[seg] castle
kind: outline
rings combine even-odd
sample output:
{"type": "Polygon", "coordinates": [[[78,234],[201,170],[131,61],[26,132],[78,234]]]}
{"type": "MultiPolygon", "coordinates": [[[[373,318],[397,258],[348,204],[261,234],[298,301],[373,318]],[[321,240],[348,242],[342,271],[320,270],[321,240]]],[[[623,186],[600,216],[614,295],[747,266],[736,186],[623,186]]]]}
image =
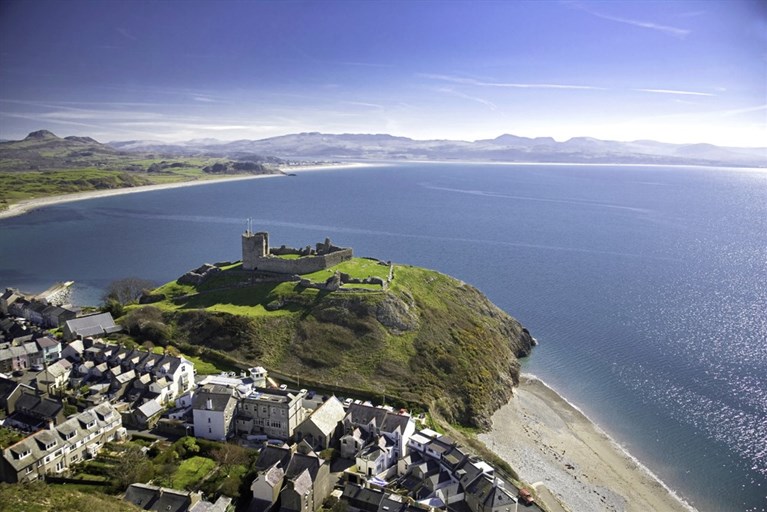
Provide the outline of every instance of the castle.
{"type": "Polygon", "coordinates": [[[289,248],[284,245],[278,248],[270,248],[269,241],[269,234],[265,232],[253,232],[248,227],[242,236],[242,269],[283,274],[306,274],[329,268],[354,257],[352,249],[334,246],[328,237],[321,243],[317,243],[313,250],[310,245],[302,249],[289,248]],[[289,258],[283,256],[298,256],[289,258]]]}

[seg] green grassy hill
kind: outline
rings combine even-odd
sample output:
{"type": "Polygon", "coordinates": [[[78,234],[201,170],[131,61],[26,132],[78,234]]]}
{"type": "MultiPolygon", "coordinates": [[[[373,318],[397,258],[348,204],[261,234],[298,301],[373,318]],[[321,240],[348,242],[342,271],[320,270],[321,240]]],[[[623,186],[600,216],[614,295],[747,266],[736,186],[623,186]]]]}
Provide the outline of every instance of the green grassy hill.
{"type": "MultiPolygon", "coordinates": [[[[344,387],[434,408],[448,420],[468,426],[486,428],[490,414],[510,398],[512,385],[518,380],[519,364],[516,357],[529,354],[533,339],[518,322],[495,306],[478,289],[438,272],[410,266],[394,265],[394,279],[389,289],[368,285],[345,291],[328,292],[300,286],[297,282],[251,284],[251,275],[235,263],[197,287],[171,282],[152,292],[154,304],[133,308],[120,320],[137,339],[151,338],[160,343],[174,342],[224,353],[249,364],[260,364],[273,371],[301,377],[302,381],[344,387]]],[[[388,267],[366,259],[356,258],[333,269],[356,277],[387,276],[388,267]]],[[[331,272],[309,276],[323,281],[331,272]]]]}
{"type": "Polygon", "coordinates": [[[0,483],[0,510],[5,510],[17,512],[78,512],[85,511],[136,512],[142,510],[116,497],[100,493],[97,487],[84,492],[71,485],[47,485],[41,481],[28,484],[10,484],[0,483]]]}

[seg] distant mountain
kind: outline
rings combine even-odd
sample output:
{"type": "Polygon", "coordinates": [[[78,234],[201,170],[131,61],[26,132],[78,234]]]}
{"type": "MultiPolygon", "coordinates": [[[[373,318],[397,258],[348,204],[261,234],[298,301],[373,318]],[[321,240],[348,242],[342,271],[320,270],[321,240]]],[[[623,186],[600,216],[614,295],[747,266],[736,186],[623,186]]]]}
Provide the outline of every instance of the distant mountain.
{"type": "Polygon", "coordinates": [[[48,170],[46,169],[91,166],[97,166],[105,162],[110,161],[124,154],[112,147],[101,143],[89,137],[72,136],[61,138],[47,130],[40,130],[31,133],[21,141],[0,141],[0,170],[9,171],[48,170]]]}
{"type": "Polygon", "coordinates": [[[478,140],[473,142],[449,140],[417,140],[385,134],[326,134],[310,132],[280,136],[258,140],[241,140],[226,142],[213,139],[200,139],[172,144],[167,144],[156,141],[129,141],[108,143],[115,149],[133,152],[149,152],[166,155],[195,155],[232,158],[242,158],[248,155],[275,155],[284,159],[321,160],[337,159],[356,160],[447,160],[530,162],[667,164],[726,165],[767,167],[767,148],[736,148],[720,147],[707,144],[671,144],[645,140],[629,142],[608,141],[580,136],[560,143],[549,137],[530,138],[504,134],[494,139],[478,140]]]}

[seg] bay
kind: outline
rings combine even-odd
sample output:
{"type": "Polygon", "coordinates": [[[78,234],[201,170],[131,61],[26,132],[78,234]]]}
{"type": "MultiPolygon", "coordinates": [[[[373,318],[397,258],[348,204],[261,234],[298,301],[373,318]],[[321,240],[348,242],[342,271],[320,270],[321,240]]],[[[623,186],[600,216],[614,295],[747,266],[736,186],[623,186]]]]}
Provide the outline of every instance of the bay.
{"type": "Polygon", "coordinates": [[[700,511],[765,511],[767,497],[767,172],[754,170],[676,167],[398,163],[359,169],[309,172],[293,177],[214,184],[68,203],[0,221],[0,284],[38,292],[55,281],[75,280],[77,301],[95,304],[106,284],[119,277],[138,276],[165,283],[201,263],[240,259],[240,233],[250,217],[257,229],[269,230],[273,244],[306,245],[330,236],[336,244],[352,246],[358,254],[437,269],[475,285],[527,327],[542,343],[524,363],[524,370],[544,379],[579,407],[700,511]]]}

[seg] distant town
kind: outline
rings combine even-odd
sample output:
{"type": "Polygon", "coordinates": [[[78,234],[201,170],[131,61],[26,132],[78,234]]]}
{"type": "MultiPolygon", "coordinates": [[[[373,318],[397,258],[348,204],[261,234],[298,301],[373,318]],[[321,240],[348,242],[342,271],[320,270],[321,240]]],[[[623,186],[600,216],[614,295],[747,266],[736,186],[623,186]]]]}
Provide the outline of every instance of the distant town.
{"type": "MultiPolygon", "coordinates": [[[[346,398],[308,389],[295,389],[269,376],[268,370],[260,366],[219,372],[208,363],[167,348],[117,343],[121,329],[109,312],[85,312],[68,304],[70,283],[62,283],[34,297],[9,288],[0,297],[0,444],[0,480],[13,484],[42,480],[52,485],[85,486],[113,494],[145,511],[222,511],[235,510],[300,512],[321,510],[381,512],[446,510],[466,512],[513,512],[520,504],[539,509],[529,491],[443,432],[424,413],[416,414],[369,400],[346,398]]],[[[261,234],[246,233],[243,237],[248,264],[257,264],[264,254],[253,255],[250,246],[257,240],[263,252],[261,234]]],[[[324,251],[338,251],[326,240],[324,251]]]]}

